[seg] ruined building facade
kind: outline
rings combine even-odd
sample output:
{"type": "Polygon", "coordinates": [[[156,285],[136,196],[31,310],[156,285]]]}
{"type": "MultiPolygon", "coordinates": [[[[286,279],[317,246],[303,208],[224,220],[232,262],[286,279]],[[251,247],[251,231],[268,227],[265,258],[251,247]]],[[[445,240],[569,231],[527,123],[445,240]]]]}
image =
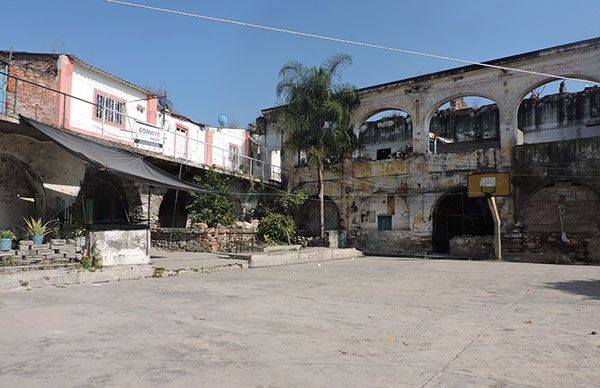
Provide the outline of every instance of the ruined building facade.
{"type": "MultiPolygon", "coordinates": [[[[485,199],[468,198],[466,194],[467,176],[481,172],[510,172],[511,196],[497,199],[502,222],[503,248],[504,257],[516,260],[535,260],[600,262],[600,87],[589,86],[578,92],[568,92],[563,83],[558,93],[539,93],[538,87],[556,79],[533,74],[495,69],[473,65],[360,89],[361,104],[353,113],[352,125],[362,147],[352,155],[328,167],[325,178],[326,212],[326,228],[338,230],[348,243],[370,252],[421,255],[436,253],[478,258],[492,256],[493,219],[485,199]],[[390,110],[402,113],[382,118],[374,115],[390,110]]],[[[600,39],[593,39],[490,61],[496,65],[600,82],[600,39]]],[[[284,180],[292,188],[304,190],[315,196],[318,192],[316,172],[301,164],[298,151],[284,148],[282,152],[284,180]]],[[[300,227],[309,233],[318,231],[318,201],[308,201],[299,217],[300,227]]],[[[277,133],[281,108],[264,109],[258,123],[266,133],[277,133]]]]}

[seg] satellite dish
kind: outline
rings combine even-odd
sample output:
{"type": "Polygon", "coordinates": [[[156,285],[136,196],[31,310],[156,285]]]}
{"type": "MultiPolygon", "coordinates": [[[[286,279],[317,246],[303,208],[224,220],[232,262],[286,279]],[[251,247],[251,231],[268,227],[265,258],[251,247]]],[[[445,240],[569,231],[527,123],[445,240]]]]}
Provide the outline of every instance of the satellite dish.
{"type": "Polygon", "coordinates": [[[220,114],[218,117],[218,123],[220,127],[227,127],[229,121],[228,117],[224,114],[220,114]]]}

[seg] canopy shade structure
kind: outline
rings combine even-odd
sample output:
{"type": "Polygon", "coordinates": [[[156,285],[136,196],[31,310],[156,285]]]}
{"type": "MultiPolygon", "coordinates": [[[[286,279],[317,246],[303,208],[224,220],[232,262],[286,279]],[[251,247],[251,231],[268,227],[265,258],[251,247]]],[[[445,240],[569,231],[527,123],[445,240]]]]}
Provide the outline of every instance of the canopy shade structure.
{"type": "Polygon", "coordinates": [[[138,155],[126,150],[101,144],[47,125],[33,119],[21,116],[23,120],[70,153],[93,166],[116,174],[126,176],[134,180],[143,182],[153,186],[157,186],[193,192],[214,192],[214,190],[208,189],[192,184],[162,170],[143,159],[138,155]]]}

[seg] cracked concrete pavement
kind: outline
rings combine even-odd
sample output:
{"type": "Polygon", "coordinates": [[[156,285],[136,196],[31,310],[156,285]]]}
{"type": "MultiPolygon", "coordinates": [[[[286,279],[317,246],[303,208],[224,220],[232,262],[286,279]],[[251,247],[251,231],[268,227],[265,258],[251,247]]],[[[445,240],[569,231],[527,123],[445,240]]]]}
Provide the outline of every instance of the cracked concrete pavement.
{"type": "Polygon", "coordinates": [[[368,258],[249,270],[68,287],[21,290],[0,295],[0,386],[200,386],[313,387],[346,386],[484,386],[503,387],[596,386],[600,380],[600,335],[591,335],[592,331],[600,332],[600,267],[568,266],[514,263],[368,258]]]}

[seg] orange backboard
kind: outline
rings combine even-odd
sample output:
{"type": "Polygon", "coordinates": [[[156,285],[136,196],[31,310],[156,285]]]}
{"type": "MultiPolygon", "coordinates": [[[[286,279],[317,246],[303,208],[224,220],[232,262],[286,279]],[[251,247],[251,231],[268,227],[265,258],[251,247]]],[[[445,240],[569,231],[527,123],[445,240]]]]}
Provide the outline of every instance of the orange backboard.
{"type": "Polygon", "coordinates": [[[485,197],[487,196],[500,197],[510,196],[510,174],[507,172],[498,172],[496,173],[487,173],[473,174],[468,176],[468,197],[485,197]]]}

